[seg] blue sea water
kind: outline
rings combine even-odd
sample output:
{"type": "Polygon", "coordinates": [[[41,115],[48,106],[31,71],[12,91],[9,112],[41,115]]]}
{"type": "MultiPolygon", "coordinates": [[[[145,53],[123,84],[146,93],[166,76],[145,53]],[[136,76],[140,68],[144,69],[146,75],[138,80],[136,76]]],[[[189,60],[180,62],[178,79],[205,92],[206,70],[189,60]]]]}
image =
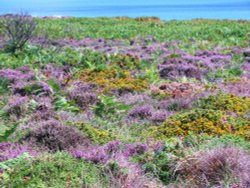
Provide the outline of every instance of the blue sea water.
{"type": "Polygon", "coordinates": [[[250,0],[122,0],[58,0],[0,0],[0,14],[26,12],[34,16],[65,16],[88,17],[92,17],[109,16],[107,17],[122,16],[136,17],[143,16],[157,16],[164,20],[181,19],[207,18],[214,19],[250,19],[250,0]]]}

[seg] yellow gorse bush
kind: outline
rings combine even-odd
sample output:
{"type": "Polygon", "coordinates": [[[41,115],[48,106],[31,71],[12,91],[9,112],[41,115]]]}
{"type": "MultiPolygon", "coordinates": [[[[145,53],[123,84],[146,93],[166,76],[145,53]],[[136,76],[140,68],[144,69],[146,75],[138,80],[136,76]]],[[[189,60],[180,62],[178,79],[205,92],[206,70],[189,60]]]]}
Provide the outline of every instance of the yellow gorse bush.
{"type": "Polygon", "coordinates": [[[246,97],[239,97],[232,94],[228,94],[220,93],[216,95],[212,95],[207,98],[201,100],[200,103],[201,101],[200,107],[202,108],[218,110],[234,112],[235,113],[238,115],[243,115],[250,110],[250,98],[246,97]]]}
{"type": "Polygon", "coordinates": [[[86,70],[80,73],[79,75],[79,79],[85,82],[97,84],[103,88],[103,92],[108,92],[116,89],[120,89],[136,91],[143,91],[147,89],[148,88],[148,84],[147,80],[143,79],[135,78],[127,71],[125,71],[119,72],[114,69],[108,69],[106,70],[100,71],[86,70]]]}
{"type": "Polygon", "coordinates": [[[199,134],[217,135],[230,134],[240,135],[246,138],[250,138],[250,121],[242,118],[235,118],[228,115],[224,112],[220,110],[204,109],[196,109],[188,112],[177,114],[167,119],[162,125],[158,126],[154,126],[150,128],[146,131],[146,136],[152,136],[157,139],[162,139],[175,136],[186,136],[190,134],[190,133],[199,134]]]}
{"type": "Polygon", "coordinates": [[[87,136],[95,143],[103,144],[113,140],[115,140],[115,135],[114,137],[111,133],[101,129],[97,128],[94,127],[88,124],[82,123],[69,123],[70,126],[75,127],[80,130],[83,134],[87,136]]]}

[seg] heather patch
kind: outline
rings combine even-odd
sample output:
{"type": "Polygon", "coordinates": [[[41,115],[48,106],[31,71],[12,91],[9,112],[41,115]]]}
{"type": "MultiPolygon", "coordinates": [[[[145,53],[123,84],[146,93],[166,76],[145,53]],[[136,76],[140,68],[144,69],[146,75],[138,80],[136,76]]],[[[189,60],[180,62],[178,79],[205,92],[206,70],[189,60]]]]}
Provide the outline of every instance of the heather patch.
{"type": "Polygon", "coordinates": [[[90,147],[90,143],[89,139],[86,138],[76,129],[62,125],[58,122],[56,121],[50,120],[46,122],[42,122],[40,126],[38,126],[29,132],[22,140],[22,142],[28,143],[30,145],[34,147],[42,148],[47,149],[51,151],[57,151],[68,150],[72,148],[76,148],[79,144],[86,147],[90,147]]]}
{"type": "Polygon", "coordinates": [[[172,83],[156,85],[155,87],[154,84],[151,88],[151,90],[152,94],[157,96],[169,98],[184,98],[193,97],[193,96],[198,94],[205,90],[200,84],[185,83],[181,83],[173,82],[172,83]]]}
{"type": "Polygon", "coordinates": [[[126,120],[131,123],[135,122],[144,123],[148,121],[156,124],[164,122],[165,120],[173,114],[173,112],[166,110],[160,109],[158,110],[153,107],[154,106],[148,105],[143,105],[141,106],[135,106],[129,113],[126,120]]]}
{"type": "Polygon", "coordinates": [[[202,80],[209,72],[214,73],[218,70],[226,68],[229,64],[231,60],[231,56],[218,53],[219,52],[205,51],[199,51],[201,52],[197,52],[194,56],[187,54],[180,54],[176,57],[171,57],[168,59],[162,64],[160,64],[158,68],[159,70],[160,77],[166,79],[175,80],[179,77],[181,77],[194,78],[198,80],[202,80]]]}
{"type": "Polygon", "coordinates": [[[241,149],[233,148],[219,148],[209,151],[197,152],[192,156],[188,157],[182,161],[177,165],[176,173],[181,177],[178,178],[183,178],[186,180],[191,182],[199,187],[206,186],[219,186],[225,182],[229,180],[231,186],[248,187],[250,182],[249,181],[249,170],[250,172],[248,161],[249,163],[249,153],[241,149]]]}
{"type": "Polygon", "coordinates": [[[25,153],[32,154],[30,155],[35,155],[36,153],[31,147],[23,145],[17,144],[19,143],[2,142],[0,144],[0,152],[1,150],[0,158],[0,162],[16,158],[21,155],[25,153]]]}
{"type": "Polygon", "coordinates": [[[237,96],[244,97],[244,96],[250,98],[250,89],[249,84],[250,86],[250,80],[247,78],[242,78],[242,79],[235,81],[227,83],[224,84],[219,86],[220,89],[228,93],[231,93],[237,96]]]}
{"type": "Polygon", "coordinates": [[[70,99],[74,101],[77,105],[83,109],[85,109],[89,107],[90,105],[94,105],[98,100],[96,92],[95,85],[80,83],[82,82],[74,82],[70,88],[68,88],[69,98],[70,99]]]}

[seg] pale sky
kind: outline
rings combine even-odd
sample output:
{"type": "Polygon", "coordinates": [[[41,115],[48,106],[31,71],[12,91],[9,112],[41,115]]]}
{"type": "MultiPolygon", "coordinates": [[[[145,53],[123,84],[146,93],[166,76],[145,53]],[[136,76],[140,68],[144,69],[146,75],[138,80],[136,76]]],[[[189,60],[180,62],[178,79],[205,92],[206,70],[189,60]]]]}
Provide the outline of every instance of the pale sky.
{"type": "Polygon", "coordinates": [[[51,4],[60,6],[61,5],[68,5],[76,3],[83,5],[86,4],[86,6],[95,5],[178,5],[199,4],[225,4],[250,2],[250,0],[0,0],[0,8],[1,10],[1,6],[22,6],[26,4],[51,4]]]}
{"type": "Polygon", "coordinates": [[[165,19],[180,19],[203,18],[242,19],[250,19],[250,0],[0,0],[0,14],[12,13],[27,12],[34,16],[55,15],[96,17],[99,16],[128,16],[132,17],[145,16],[156,16],[165,19]]]}

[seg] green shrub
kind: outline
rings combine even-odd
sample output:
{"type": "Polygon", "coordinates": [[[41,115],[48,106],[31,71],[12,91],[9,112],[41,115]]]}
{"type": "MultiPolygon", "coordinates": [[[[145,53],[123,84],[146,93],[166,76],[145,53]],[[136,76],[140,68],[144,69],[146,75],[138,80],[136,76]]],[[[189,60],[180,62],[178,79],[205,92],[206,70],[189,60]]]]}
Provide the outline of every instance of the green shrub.
{"type": "Polygon", "coordinates": [[[143,168],[145,172],[149,173],[158,178],[166,185],[173,183],[178,181],[178,175],[174,173],[178,163],[182,160],[196,152],[207,151],[219,148],[229,148],[227,147],[243,148],[249,150],[250,146],[249,142],[242,138],[238,136],[230,135],[225,135],[218,137],[203,135],[199,136],[195,135],[190,135],[184,139],[172,138],[165,140],[161,149],[157,151],[153,152],[148,152],[133,159],[141,163],[143,168]]]}
{"type": "Polygon", "coordinates": [[[4,187],[35,187],[33,188],[42,187],[58,187],[90,187],[97,186],[105,187],[105,184],[101,185],[100,179],[102,179],[101,174],[100,170],[95,166],[91,164],[87,163],[82,160],[78,160],[72,157],[66,153],[57,153],[53,155],[51,154],[44,154],[35,158],[25,158],[21,160],[14,166],[7,170],[3,174],[3,182],[4,187]]]}
{"type": "Polygon", "coordinates": [[[97,116],[102,117],[114,114],[114,113],[118,113],[125,112],[129,109],[131,108],[127,105],[116,101],[115,97],[113,95],[112,97],[104,95],[100,95],[102,96],[99,96],[99,100],[95,106],[93,108],[94,111],[97,116]]]}
{"type": "Polygon", "coordinates": [[[3,122],[0,122],[0,142],[5,141],[7,140],[10,135],[14,132],[17,126],[17,124],[8,125],[4,125],[3,122]]]}
{"type": "Polygon", "coordinates": [[[9,81],[6,79],[0,77],[0,95],[1,95],[5,94],[9,92],[9,81]]]}
{"type": "Polygon", "coordinates": [[[174,172],[175,166],[179,160],[185,156],[185,149],[181,140],[174,138],[173,138],[166,140],[162,149],[153,153],[147,153],[137,159],[139,162],[143,163],[143,168],[146,173],[149,173],[158,178],[166,185],[170,183],[176,179],[174,172]]]}
{"type": "Polygon", "coordinates": [[[54,104],[55,108],[55,110],[63,110],[76,113],[80,111],[80,110],[72,101],[68,101],[65,97],[61,96],[59,94],[55,96],[54,104]]]}
{"type": "Polygon", "coordinates": [[[89,138],[95,143],[102,144],[108,143],[110,141],[115,140],[115,136],[108,132],[104,130],[96,128],[90,125],[82,123],[69,123],[71,127],[72,126],[75,127],[81,131],[82,131],[84,135],[85,135],[89,138]]]}
{"type": "MultiPolygon", "coordinates": [[[[196,146],[195,146],[198,150],[213,149],[219,147],[236,147],[243,148],[247,150],[250,150],[250,142],[240,136],[234,135],[232,135],[228,134],[230,135],[214,136],[201,136],[198,140],[196,139],[196,146]]],[[[195,137],[197,138],[199,137],[195,137]]]]}
{"type": "Polygon", "coordinates": [[[22,14],[8,15],[1,18],[0,23],[1,27],[4,32],[5,35],[8,39],[6,47],[6,50],[9,52],[14,53],[18,50],[22,50],[24,46],[31,37],[36,27],[36,23],[34,19],[30,16],[26,14],[20,13],[22,14]]]}

